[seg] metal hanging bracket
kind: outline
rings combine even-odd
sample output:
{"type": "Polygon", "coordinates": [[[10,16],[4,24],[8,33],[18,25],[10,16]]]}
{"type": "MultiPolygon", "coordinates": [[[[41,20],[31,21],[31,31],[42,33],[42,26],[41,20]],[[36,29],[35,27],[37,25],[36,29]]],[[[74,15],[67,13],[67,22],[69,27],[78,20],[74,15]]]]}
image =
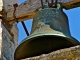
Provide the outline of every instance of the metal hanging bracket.
{"type": "Polygon", "coordinates": [[[18,6],[17,2],[16,4],[13,4],[14,7],[13,16],[17,23],[18,23],[18,20],[15,15],[16,9],[18,6]]]}

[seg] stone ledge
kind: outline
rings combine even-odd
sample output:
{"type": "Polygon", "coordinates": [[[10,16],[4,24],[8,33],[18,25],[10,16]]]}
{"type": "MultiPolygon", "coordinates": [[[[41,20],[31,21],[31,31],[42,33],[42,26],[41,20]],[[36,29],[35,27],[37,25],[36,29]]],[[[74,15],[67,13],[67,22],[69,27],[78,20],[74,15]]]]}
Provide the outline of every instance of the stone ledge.
{"type": "Polygon", "coordinates": [[[72,47],[59,50],[46,54],[43,54],[39,56],[32,57],[24,59],[20,59],[23,60],[80,60],[80,45],[79,45],[72,47]]]}

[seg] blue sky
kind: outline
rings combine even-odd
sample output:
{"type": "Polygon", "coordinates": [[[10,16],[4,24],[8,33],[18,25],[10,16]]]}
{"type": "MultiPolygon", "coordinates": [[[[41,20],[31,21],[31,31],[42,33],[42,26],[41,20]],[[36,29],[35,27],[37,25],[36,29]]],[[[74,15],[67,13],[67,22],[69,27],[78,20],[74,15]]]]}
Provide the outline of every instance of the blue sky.
{"type": "MultiPolygon", "coordinates": [[[[72,9],[68,10],[63,9],[65,10],[63,11],[67,14],[69,21],[70,31],[72,36],[75,37],[79,42],[80,40],[80,7],[72,9]]],[[[20,43],[23,39],[27,37],[27,36],[21,23],[19,22],[17,26],[18,26],[19,30],[19,35],[18,42],[20,43]]],[[[27,28],[30,34],[32,24],[32,20],[26,20],[25,23],[27,28]]],[[[18,4],[20,4],[25,1],[27,0],[20,0],[20,3],[18,4]]]]}

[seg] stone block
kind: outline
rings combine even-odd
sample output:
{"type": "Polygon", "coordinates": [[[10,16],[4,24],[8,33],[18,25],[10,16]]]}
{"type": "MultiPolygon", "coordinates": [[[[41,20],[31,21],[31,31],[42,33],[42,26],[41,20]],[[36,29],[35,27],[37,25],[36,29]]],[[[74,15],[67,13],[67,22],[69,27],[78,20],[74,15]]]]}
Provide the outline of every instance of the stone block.
{"type": "Polygon", "coordinates": [[[13,32],[12,30],[13,35],[17,35],[15,36],[17,37],[14,36],[14,37],[8,32],[4,26],[3,24],[2,26],[2,41],[1,45],[2,47],[0,51],[1,53],[1,60],[14,60],[14,53],[16,48],[18,44],[18,40],[16,39],[18,39],[18,35],[15,34],[19,34],[17,33],[17,29],[16,28],[18,27],[15,28],[14,24],[12,28],[14,27],[13,32]],[[15,41],[17,42],[12,42],[15,41]],[[14,41],[14,39],[15,39],[15,40],[14,41]]]}
{"type": "Polygon", "coordinates": [[[59,50],[55,51],[52,52],[47,54],[43,54],[39,56],[29,57],[31,58],[21,59],[24,60],[80,60],[80,45],[72,47],[59,50]]]}

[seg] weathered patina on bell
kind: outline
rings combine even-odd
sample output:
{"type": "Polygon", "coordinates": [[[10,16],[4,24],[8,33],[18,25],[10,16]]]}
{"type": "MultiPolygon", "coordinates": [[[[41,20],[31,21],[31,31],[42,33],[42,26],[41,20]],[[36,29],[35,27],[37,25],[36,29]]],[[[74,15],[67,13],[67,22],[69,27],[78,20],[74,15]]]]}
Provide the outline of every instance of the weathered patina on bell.
{"type": "Polygon", "coordinates": [[[48,8],[40,9],[36,14],[33,19],[32,30],[30,36],[29,36],[23,40],[17,48],[14,55],[15,60],[18,60],[30,57],[37,56],[43,54],[49,53],[53,51],[61,49],[66,48],[80,44],[76,39],[71,36],[69,29],[68,19],[66,15],[63,11],[62,9],[57,7],[58,8],[48,8]]]}

